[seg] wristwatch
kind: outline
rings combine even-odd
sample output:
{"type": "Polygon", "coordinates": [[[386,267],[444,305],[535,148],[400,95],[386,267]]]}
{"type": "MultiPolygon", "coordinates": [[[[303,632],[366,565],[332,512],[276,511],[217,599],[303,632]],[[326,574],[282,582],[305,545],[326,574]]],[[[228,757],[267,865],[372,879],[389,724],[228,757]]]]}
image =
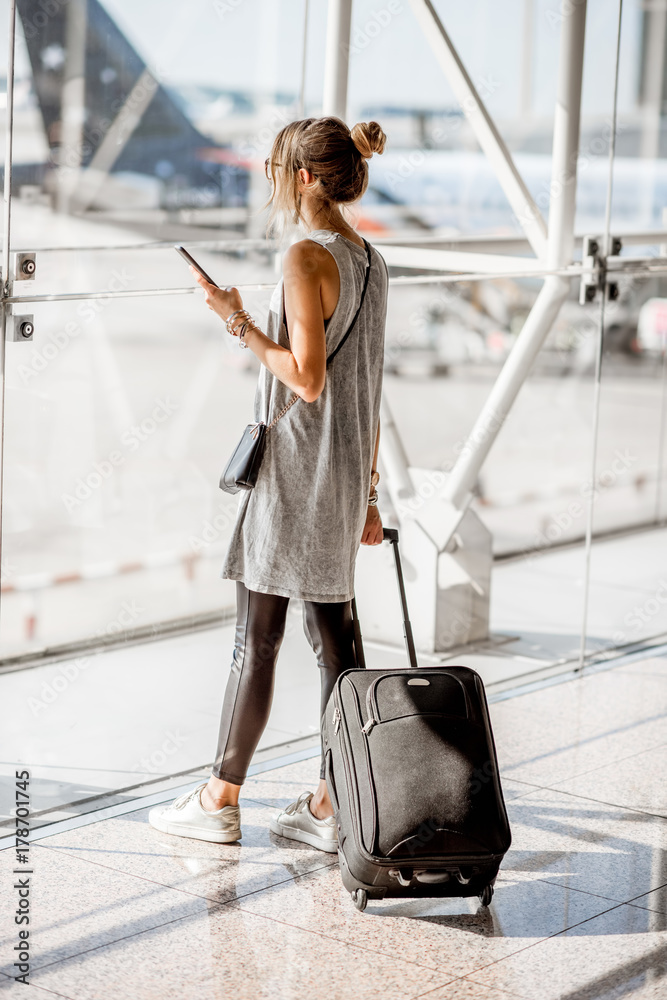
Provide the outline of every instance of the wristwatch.
{"type": "Polygon", "coordinates": [[[377,486],[380,478],[380,473],[376,470],[371,470],[371,477],[370,482],[371,486],[377,486]]]}

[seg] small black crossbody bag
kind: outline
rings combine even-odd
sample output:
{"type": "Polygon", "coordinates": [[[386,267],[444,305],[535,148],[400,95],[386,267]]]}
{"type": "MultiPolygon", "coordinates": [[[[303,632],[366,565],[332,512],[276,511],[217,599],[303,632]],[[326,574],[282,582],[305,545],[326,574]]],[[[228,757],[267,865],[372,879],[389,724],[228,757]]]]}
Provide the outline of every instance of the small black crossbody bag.
{"type": "MultiPolygon", "coordinates": [[[[247,425],[222,474],[219,485],[222,490],[232,495],[242,490],[249,490],[255,487],[266,444],[266,436],[286,412],[300,397],[296,393],[269,425],[262,421],[247,425]]],[[[371,268],[371,257],[370,244],[364,239],[367,256],[366,275],[359,305],[351,324],[335,350],[327,358],[327,367],[346,341],[355,325],[362,307],[368,285],[371,268]]]]}

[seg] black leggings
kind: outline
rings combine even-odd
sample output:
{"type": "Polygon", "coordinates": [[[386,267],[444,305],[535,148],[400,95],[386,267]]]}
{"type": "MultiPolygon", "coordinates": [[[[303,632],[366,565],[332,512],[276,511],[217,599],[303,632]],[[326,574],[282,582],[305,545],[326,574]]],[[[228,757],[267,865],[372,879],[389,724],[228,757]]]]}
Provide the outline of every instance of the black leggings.
{"type": "MultiPolygon", "coordinates": [[[[244,783],[251,760],[269,718],[274,686],[275,665],[284,634],[289,598],[248,590],[243,583],[237,581],[237,618],[233,658],[223,704],[217,752],[212,771],[214,776],[238,785],[244,783]]],[[[351,602],[322,603],[303,601],[304,631],[315,653],[321,672],[321,725],[329,697],[336,681],[342,672],[357,665],[354,647],[351,602]]],[[[320,777],[324,778],[324,755],[322,751],[320,777]]]]}

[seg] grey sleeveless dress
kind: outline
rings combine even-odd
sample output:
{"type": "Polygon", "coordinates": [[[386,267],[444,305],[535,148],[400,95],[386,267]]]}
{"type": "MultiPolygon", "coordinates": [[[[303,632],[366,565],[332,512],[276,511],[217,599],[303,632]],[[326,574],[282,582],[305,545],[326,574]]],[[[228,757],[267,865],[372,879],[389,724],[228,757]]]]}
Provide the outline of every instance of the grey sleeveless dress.
{"type": "MultiPolygon", "coordinates": [[[[249,590],[319,602],[350,601],[354,592],[354,567],[367,512],[371,467],[380,410],[388,281],[386,263],[372,246],[370,276],[364,304],[352,332],[327,369],[325,388],[319,398],[310,404],[299,398],[267,435],[265,452],[255,489],[242,493],[230,542],[220,577],[242,581],[249,590]]],[[[358,308],[366,273],[367,251],[339,234],[318,229],[307,236],[328,249],[335,259],[340,273],[340,294],[334,313],[324,324],[328,357],[343,338],[358,308]]],[[[254,419],[270,422],[294,393],[262,366],[255,396],[254,419]]],[[[271,297],[266,336],[288,348],[281,277],[271,297]]]]}

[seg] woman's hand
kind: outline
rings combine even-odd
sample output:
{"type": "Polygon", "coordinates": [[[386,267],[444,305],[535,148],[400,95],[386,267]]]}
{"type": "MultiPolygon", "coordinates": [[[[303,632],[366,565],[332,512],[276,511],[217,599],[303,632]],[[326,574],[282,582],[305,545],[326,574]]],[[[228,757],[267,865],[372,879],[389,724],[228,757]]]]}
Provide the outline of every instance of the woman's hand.
{"type": "Polygon", "coordinates": [[[228,290],[208,283],[196,269],[190,266],[191,271],[196,280],[204,290],[206,305],[225,321],[236,310],[243,308],[241,296],[237,289],[232,287],[228,290]]]}
{"type": "Polygon", "coordinates": [[[368,505],[366,520],[361,540],[361,544],[371,545],[380,544],[383,540],[383,527],[379,511],[376,505],[368,505]]]}

